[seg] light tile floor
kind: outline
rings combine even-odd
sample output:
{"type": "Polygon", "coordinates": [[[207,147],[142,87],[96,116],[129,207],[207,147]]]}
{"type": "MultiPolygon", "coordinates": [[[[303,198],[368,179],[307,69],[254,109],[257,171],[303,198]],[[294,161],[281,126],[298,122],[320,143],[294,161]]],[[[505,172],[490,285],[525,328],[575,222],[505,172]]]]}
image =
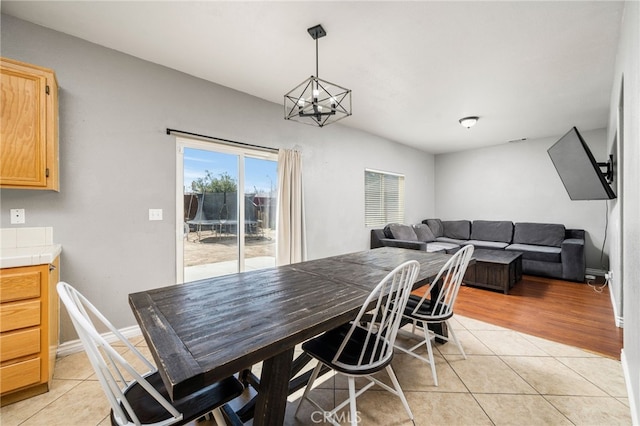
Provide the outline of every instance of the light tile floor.
{"type": "MultiPolygon", "coordinates": [[[[452,324],[467,353],[467,360],[462,358],[453,344],[436,345],[436,363],[440,386],[434,387],[429,367],[418,360],[400,352],[394,357],[393,366],[413,412],[417,425],[632,425],[621,362],[578,349],[463,317],[456,316],[452,324]]],[[[46,425],[85,426],[110,424],[108,404],[84,353],[77,353],[57,360],[51,392],[4,407],[0,410],[0,422],[3,426],[24,425],[46,425]]],[[[375,386],[358,398],[358,410],[361,425],[411,425],[399,398],[375,386]]],[[[328,376],[311,392],[316,400],[330,408],[347,397],[347,387],[345,378],[328,376]]],[[[285,425],[322,424],[320,416],[308,402],[304,404],[297,419],[293,417],[301,391],[289,398],[285,425]]],[[[142,337],[131,340],[148,355],[142,337]]],[[[197,426],[214,425],[212,421],[204,421],[197,426]]],[[[259,365],[253,370],[259,374],[259,365]]]]}

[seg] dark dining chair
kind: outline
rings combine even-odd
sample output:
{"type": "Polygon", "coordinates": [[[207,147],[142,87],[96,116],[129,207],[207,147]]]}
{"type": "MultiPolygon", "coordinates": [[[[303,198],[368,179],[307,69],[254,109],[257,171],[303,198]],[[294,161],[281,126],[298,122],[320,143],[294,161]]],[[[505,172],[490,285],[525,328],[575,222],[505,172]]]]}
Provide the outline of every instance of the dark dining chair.
{"type": "Polygon", "coordinates": [[[413,422],[413,415],[391,365],[394,349],[394,343],[401,320],[403,312],[420,268],[419,262],[412,260],[404,263],[397,267],[382,280],[369,295],[355,319],[351,322],[327,332],[304,343],[301,348],[318,362],[309,380],[296,412],[297,416],[303,401],[307,400],[324,413],[322,418],[337,426],[340,419],[336,414],[348,404],[350,406],[349,417],[352,425],[358,424],[358,416],[355,399],[375,384],[399,397],[409,417],[413,422]],[[308,396],[321,370],[323,365],[348,378],[349,398],[328,412],[308,396]],[[385,369],[393,384],[392,388],[371,375],[385,369]],[[367,378],[369,382],[356,393],[354,380],[359,377],[367,378]]]}
{"type": "Polygon", "coordinates": [[[467,245],[455,253],[441,269],[436,277],[426,291],[423,296],[411,295],[404,310],[404,318],[414,325],[409,336],[419,338],[419,342],[410,348],[406,348],[396,341],[396,348],[425,362],[430,364],[435,386],[438,386],[437,376],[431,341],[434,337],[445,341],[452,340],[466,360],[466,355],[452,327],[447,323],[453,316],[453,310],[460,286],[473,253],[475,246],[467,245]],[[449,336],[444,336],[429,328],[428,324],[441,324],[446,323],[449,336]],[[428,359],[416,352],[422,345],[426,345],[428,359]],[[422,328],[422,334],[416,334],[416,328],[422,328]]]}
{"type": "Polygon", "coordinates": [[[172,403],[156,367],[144,357],[136,347],[125,337],[81,294],[70,285],[60,281],[57,285],[57,291],[68,312],[102,388],[111,406],[111,425],[152,425],[156,426],[173,425],[182,425],[212,413],[217,424],[226,424],[225,415],[232,425],[242,425],[240,419],[225,404],[240,395],[244,389],[241,383],[233,377],[227,378],[199,390],[172,403]],[[106,327],[119,341],[126,346],[136,365],[143,365],[146,372],[142,373],[128,361],[97,331],[96,324],[102,328],[106,327]]]}

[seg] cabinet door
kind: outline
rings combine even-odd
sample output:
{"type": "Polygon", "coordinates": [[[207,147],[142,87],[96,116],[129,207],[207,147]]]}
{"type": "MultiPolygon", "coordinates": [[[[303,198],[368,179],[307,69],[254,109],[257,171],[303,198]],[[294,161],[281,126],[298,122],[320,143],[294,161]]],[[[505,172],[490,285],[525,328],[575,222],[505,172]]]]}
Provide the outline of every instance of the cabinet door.
{"type": "Polygon", "coordinates": [[[40,369],[41,365],[39,357],[32,359],[17,363],[0,367],[0,392],[3,393],[8,392],[27,386],[37,384],[40,379],[40,369]]]}
{"type": "Polygon", "coordinates": [[[7,187],[58,190],[57,161],[57,88],[53,73],[47,70],[2,58],[0,69],[1,110],[0,137],[2,141],[0,145],[0,186],[7,187]]]}

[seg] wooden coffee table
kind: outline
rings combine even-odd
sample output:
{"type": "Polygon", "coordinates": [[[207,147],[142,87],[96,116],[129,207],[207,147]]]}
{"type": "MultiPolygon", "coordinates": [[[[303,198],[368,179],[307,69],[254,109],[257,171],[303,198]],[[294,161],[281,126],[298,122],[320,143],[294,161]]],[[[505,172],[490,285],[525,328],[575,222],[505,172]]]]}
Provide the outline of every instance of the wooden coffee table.
{"type": "Polygon", "coordinates": [[[510,288],[522,278],[522,253],[513,251],[481,249],[475,249],[473,255],[473,259],[475,259],[475,264],[470,264],[466,272],[463,282],[466,284],[494,290],[502,290],[504,294],[508,294],[510,288]]]}

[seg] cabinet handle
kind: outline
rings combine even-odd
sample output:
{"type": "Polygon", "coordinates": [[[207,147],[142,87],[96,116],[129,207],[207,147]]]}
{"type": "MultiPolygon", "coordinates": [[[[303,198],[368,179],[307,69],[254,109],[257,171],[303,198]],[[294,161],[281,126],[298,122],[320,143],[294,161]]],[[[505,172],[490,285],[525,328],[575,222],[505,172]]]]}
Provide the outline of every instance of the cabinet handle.
{"type": "Polygon", "coordinates": [[[56,269],[56,266],[52,264],[49,264],[49,272],[50,272],[56,269]]]}

